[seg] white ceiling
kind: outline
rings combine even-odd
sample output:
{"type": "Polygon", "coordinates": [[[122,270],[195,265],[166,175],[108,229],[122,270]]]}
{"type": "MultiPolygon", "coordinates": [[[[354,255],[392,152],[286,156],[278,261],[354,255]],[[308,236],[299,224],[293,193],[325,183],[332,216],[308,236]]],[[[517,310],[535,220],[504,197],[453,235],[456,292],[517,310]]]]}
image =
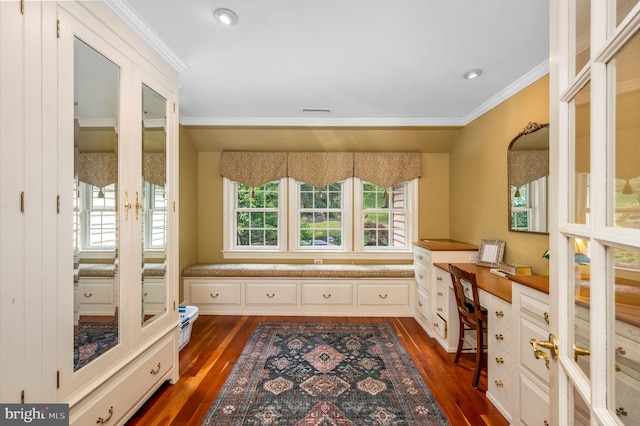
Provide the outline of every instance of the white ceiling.
{"type": "Polygon", "coordinates": [[[180,122],[186,125],[378,125],[386,126],[464,125],[548,72],[548,2],[543,0],[327,0],[320,1],[296,0],[250,1],[246,0],[108,0],[111,7],[134,27],[180,71],[180,122]],[[234,27],[224,27],[213,19],[213,10],[219,7],[230,8],[238,14],[239,22],[234,27]],[[464,80],[463,73],[479,67],[484,73],[477,80],[464,80]],[[331,108],[331,113],[303,113],[302,108],[331,108]]]}

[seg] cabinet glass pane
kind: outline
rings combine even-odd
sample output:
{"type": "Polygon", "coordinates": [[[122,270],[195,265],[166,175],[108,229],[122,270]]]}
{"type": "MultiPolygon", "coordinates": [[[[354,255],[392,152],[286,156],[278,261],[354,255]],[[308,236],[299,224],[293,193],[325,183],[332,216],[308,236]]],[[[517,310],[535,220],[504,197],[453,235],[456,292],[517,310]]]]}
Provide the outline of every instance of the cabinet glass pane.
{"type": "Polygon", "coordinates": [[[610,408],[624,424],[635,425],[640,424],[640,407],[638,403],[640,399],[640,250],[636,249],[632,250],[615,248],[610,248],[608,252],[612,253],[610,265],[613,270],[615,297],[615,343],[608,355],[614,357],[614,371],[612,372],[615,385],[614,405],[610,408]]]}
{"type": "Polygon", "coordinates": [[[166,100],[143,83],[142,88],[142,157],[143,185],[141,189],[142,197],[142,234],[143,247],[142,270],[142,323],[145,324],[166,311],[166,265],[167,219],[166,166],[166,100]]]}
{"type": "Polygon", "coordinates": [[[582,68],[586,65],[590,58],[590,19],[591,11],[590,0],[576,0],[574,5],[575,27],[575,74],[579,73],[582,68]]]}
{"type": "Polygon", "coordinates": [[[616,9],[615,12],[616,22],[616,26],[620,24],[634,6],[637,4],[638,0],[616,0],[615,5],[616,9]]]}
{"type": "Polygon", "coordinates": [[[570,189],[574,192],[570,193],[571,201],[568,221],[573,223],[584,224],[589,223],[590,204],[589,199],[590,171],[590,116],[591,110],[590,105],[590,83],[587,83],[579,92],[570,104],[573,111],[574,123],[574,129],[572,149],[573,168],[572,175],[569,180],[574,182],[570,189]]]}
{"type": "Polygon", "coordinates": [[[590,285],[591,287],[590,272],[589,241],[579,238],[571,238],[570,241],[574,249],[573,258],[574,269],[573,276],[575,295],[574,316],[574,336],[573,340],[576,350],[577,357],[576,362],[587,378],[589,375],[589,352],[591,348],[590,343],[590,285]]]}
{"type": "Polygon", "coordinates": [[[569,389],[573,389],[573,401],[574,405],[573,420],[572,424],[575,426],[590,426],[590,410],[589,405],[573,387],[572,385],[569,389]]]}
{"type": "Polygon", "coordinates": [[[640,79],[640,36],[637,32],[632,38],[608,65],[608,72],[616,78],[609,79],[615,81],[614,107],[615,117],[613,117],[615,127],[614,152],[614,170],[615,184],[611,201],[615,210],[610,221],[612,226],[626,228],[640,228],[640,107],[640,87],[638,83],[640,79]]]}
{"type": "Polygon", "coordinates": [[[73,192],[74,308],[74,371],[79,369],[107,351],[118,343],[118,297],[119,293],[118,266],[118,246],[119,242],[118,221],[118,125],[119,67],[79,39],[74,39],[74,187],[68,190],[73,192]]]}

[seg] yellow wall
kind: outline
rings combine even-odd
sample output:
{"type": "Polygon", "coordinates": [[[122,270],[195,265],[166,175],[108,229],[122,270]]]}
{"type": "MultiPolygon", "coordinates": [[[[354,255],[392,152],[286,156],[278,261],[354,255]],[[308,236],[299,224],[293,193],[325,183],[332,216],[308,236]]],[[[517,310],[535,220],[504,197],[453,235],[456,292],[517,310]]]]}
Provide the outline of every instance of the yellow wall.
{"type": "MultiPolygon", "coordinates": [[[[197,226],[198,212],[198,182],[197,167],[198,155],[186,131],[180,126],[179,143],[179,258],[179,267],[180,271],[185,267],[197,262],[198,252],[197,254],[198,230],[197,226]]],[[[184,301],[182,278],[180,278],[180,289],[179,300],[184,301]]]]}
{"type": "Polygon", "coordinates": [[[481,239],[502,240],[506,241],[505,259],[509,262],[533,266],[535,274],[548,274],[548,261],[542,258],[542,254],[548,249],[548,236],[508,231],[507,149],[512,139],[531,121],[541,123],[549,123],[549,112],[548,77],[545,76],[486,113],[463,128],[450,154],[450,238],[478,245],[481,239]]]}

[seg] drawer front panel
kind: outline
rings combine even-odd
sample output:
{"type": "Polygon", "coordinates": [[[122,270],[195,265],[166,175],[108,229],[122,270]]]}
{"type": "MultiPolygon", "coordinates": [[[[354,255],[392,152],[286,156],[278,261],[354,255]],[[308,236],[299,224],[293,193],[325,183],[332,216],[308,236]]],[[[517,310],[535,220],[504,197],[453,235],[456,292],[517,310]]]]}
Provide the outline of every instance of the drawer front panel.
{"type": "Polygon", "coordinates": [[[421,288],[417,288],[416,293],[416,310],[426,318],[429,318],[430,314],[429,303],[429,297],[425,291],[421,288]]]}
{"type": "Polygon", "coordinates": [[[520,399],[519,403],[520,409],[520,421],[525,425],[541,425],[550,424],[550,406],[549,397],[545,390],[541,389],[524,374],[520,373],[520,399]]]}
{"type": "Polygon", "coordinates": [[[241,283],[190,283],[190,289],[191,293],[190,298],[191,298],[190,303],[195,305],[204,304],[227,305],[240,305],[241,301],[241,283]]]}
{"type": "Polygon", "coordinates": [[[329,284],[307,283],[302,283],[302,305],[353,305],[353,288],[351,284],[329,284]]]}
{"type": "Polygon", "coordinates": [[[488,378],[488,385],[487,392],[493,395],[508,412],[511,412],[511,395],[515,394],[510,378],[509,374],[505,374],[501,371],[492,371],[488,378]]]}
{"type": "MultiPolygon", "coordinates": [[[[549,370],[546,365],[545,360],[535,358],[533,348],[530,343],[530,339],[535,339],[541,341],[547,341],[549,337],[549,333],[548,330],[544,329],[524,318],[520,318],[520,341],[521,361],[522,365],[535,375],[540,380],[547,386],[549,382],[549,370]]],[[[548,354],[548,350],[539,349],[545,353],[548,354]]]]}
{"type": "Polygon", "coordinates": [[[445,339],[447,338],[448,334],[448,332],[447,321],[443,319],[443,318],[436,314],[435,314],[431,317],[433,318],[433,322],[432,322],[434,330],[438,335],[445,339]]]}
{"type": "Polygon", "coordinates": [[[268,304],[283,305],[297,305],[297,287],[295,283],[281,283],[277,284],[259,283],[246,283],[246,304],[249,305],[268,304]]]}
{"type": "Polygon", "coordinates": [[[441,281],[436,284],[435,309],[435,314],[442,316],[444,318],[449,318],[449,289],[447,285],[441,281]]]}
{"type": "Polygon", "coordinates": [[[431,256],[431,251],[427,250],[419,249],[421,248],[414,247],[414,263],[416,264],[420,263],[428,267],[430,267],[432,263],[431,256]]]}
{"type": "Polygon", "coordinates": [[[358,305],[393,305],[408,306],[409,302],[409,285],[387,285],[365,284],[360,283],[358,286],[358,305]]]}
{"type": "Polygon", "coordinates": [[[114,281],[112,280],[102,283],[87,283],[80,281],[78,289],[78,295],[82,304],[109,304],[113,303],[114,285],[114,281]]]}
{"type": "Polygon", "coordinates": [[[434,267],[435,273],[435,280],[436,286],[438,286],[442,285],[447,288],[451,286],[452,286],[451,276],[450,276],[449,272],[448,272],[436,267],[434,267]]]}
{"type": "Polygon", "coordinates": [[[502,327],[498,325],[490,325],[490,331],[488,334],[488,345],[498,352],[511,355],[512,350],[512,345],[513,341],[512,334],[511,330],[502,327]]]}
{"type": "Polygon", "coordinates": [[[428,292],[430,292],[429,283],[429,279],[430,269],[426,266],[420,263],[416,263],[414,267],[415,267],[415,279],[417,284],[428,292]]]}
{"type": "Polygon", "coordinates": [[[496,297],[492,296],[490,299],[490,305],[488,314],[488,318],[489,324],[496,324],[503,328],[509,330],[512,328],[512,324],[513,318],[511,304],[496,297]]]}
{"type": "Polygon", "coordinates": [[[520,309],[525,312],[531,315],[534,319],[542,324],[549,324],[549,309],[548,302],[539,300],[522,293],[520,295],[520,309]]]}
{"type": "Polygon", "coordinates": [[[162,380],[172,367],[174,344],[173,339],[165,339],[157,348],[150,350],[150,354],[145,354],[140,362],[136,362],[137,366],[124,370],[115,377],[113,381],[107,383],[90,404],[89,408],[77,417],[72,412],[71,417],[71,424],[80,426],[100,423],[100,419],[109,424],[119,424],[121,419],[139,402],[139,398],[144,395],[162,380]]]}
{"type": "Polygon", "coordinates": [[[145,282],[144,289],[144,303],[164,303],[165,299],[165,292],[166,288],[164,284],[154,285],[156,284],[146,284],[145,282]]]}

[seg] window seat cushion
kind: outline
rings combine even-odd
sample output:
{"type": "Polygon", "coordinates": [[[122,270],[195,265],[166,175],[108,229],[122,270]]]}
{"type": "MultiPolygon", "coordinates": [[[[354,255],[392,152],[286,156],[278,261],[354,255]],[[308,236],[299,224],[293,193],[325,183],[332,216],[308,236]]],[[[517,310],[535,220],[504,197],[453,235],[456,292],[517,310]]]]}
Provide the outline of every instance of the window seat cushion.
{"type": "Polygon", "coordinates": [[[248,264],[198,264],[186,267],[182,272],[182,277],[302,277],[317,278],[321,277],[332,278],[414,278],[414,264],[375,264],[367,265],[361,264],[357,265],[345,264],[248,264]]]}

